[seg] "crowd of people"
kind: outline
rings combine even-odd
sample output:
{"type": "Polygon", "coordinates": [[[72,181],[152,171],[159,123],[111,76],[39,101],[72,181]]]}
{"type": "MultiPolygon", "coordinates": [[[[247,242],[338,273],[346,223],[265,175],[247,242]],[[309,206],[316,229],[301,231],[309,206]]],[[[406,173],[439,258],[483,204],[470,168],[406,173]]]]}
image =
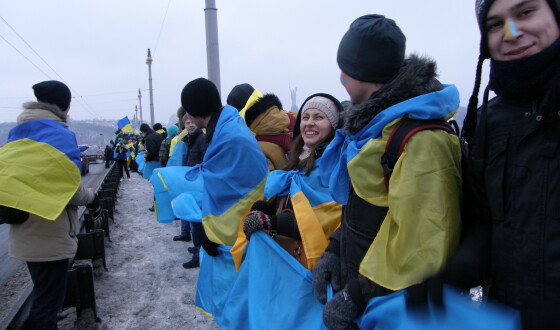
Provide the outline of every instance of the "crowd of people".
{"type": "MultiPolygon", "coordinates": [[[[352,329],[366,326],[358,321],[373,298],[405,291],[406,313],[429,314],[430,305],[445,313],[444,284],[463,291],[481,285],[487,297],[519,311],[519,325],[526,329],[553,329],[560,325],[555,308],[560,305],[559,181],[560,177],[560,92],[560,5],[558,0],[477,0],[475,6],[481,37],[475,84],[461,133],[453,131],[447,123],[459,108],[459,93],[455,85],[439,82],[435,60],[406,52],[406,38],[396,22],[382,15],[364,15],[352,22],[340,42],[336,58],[350,103],[319,91],[307,97],[296,114],[284,110],[277,95],[264,93],[244,82],[231,89],[224,106],[216,86],[206,78],[189,81],[181,92],[176,124],[164,129],[160,124],[140,126],[141,137],[119,136],[113,146],[106,146],[123,174],[138,170],[148,180],[157,168],[186,167],[186,181],[202,178],[203,188],[190,216],[181,218],[181,231],[173,241],[193,241],[191,260],[183,264],[184,268],[200,267],[196,306],[215,316],[219,325],[227,328],[232,322],[223,317],[231,307],[223,296],[237,282],[236,273],[251,261],[246,254],[256,233],[264,231],[311,279],[308,287],[321,307],[321,323],[329,329],[352,329]],[[490,80],[484,91],[481,107],[478,101],[484,60],[490,59],[490,80]],[[227,270],[217,275],[215,267],[227,270]]],[[[28,262],[34,285],[34,302],[29,322],[51,321],[60,300],[45,300],[44,293],[61,289],[46,282],[46,277],[59,277],[76,246],[69,243],[63,252],[44,255],[45,250],[25,252],[30,247],[21,240],[46,239],[62,221],[66,228],[73,220],[70,212],[54,215],[55,221],[32,207],[1,197],[1,219],[24,219],[23,223],[10,225],[10,255],[28,262]],[[50,304],[50,312],[38,310],[50,304]]],[[[64,125],[69,104],[60,102],[60,96],[70,95],[59,82],[44,82],[33,86],[39,103],[27,106],[8,142],[15,143],[25,138],[25,130],[17,128],[40,119],[55,122],[58,130],[68,130],[64,125]]],[[[94,202],[94,195],[80,188],[73,197],[66,192],[63,208],[94,202]]],[[[252,306],[258,294],[236,302],[252,306]]]]}

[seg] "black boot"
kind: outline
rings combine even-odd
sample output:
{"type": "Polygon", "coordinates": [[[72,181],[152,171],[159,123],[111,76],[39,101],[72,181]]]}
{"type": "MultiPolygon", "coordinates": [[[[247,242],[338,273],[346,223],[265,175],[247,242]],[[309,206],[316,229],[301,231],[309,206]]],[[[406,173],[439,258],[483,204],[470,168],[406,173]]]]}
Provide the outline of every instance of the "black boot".
{"type": "Polygon", "coordinates": [[[198,256],[193,256],[193,257],[189,262],[185,263],[182,264],[183,268],[187,269],[196,268],[200,267],[199,258],[198,256]]]}

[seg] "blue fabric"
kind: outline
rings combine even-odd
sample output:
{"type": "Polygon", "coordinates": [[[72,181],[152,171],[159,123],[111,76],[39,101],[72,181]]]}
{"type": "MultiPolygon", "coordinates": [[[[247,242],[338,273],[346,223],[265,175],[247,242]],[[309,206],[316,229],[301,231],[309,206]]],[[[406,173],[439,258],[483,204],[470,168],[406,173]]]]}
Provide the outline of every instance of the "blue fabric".
{"type": "Polygon", "coordinates": [[[262,231],[257,231],[252,235],[247,247],[244,261],[241,266],[238,274],[230,289],[224,308],[220,317],[215,319],[219,326],[225,329],[325,329],[322,320],[322,306],[313,295],[312,286],[312,273],[305,268],[283,249],[268,235],[262,231]]]}
{"type": "Polygon", "coordinates": [[[375,298],[370,300],[364,313],[356,322],[362,329],[392,329],[415,330],[449,329],[506,330],[521,329],[519,312],[490,301],[486,302],[479,307],[466,295],[461,294],[451,287],[444,287],[444,301],[445,305],[444,312],[438,311],[430,304],[428,315],[418,315],[407,313],[404,289],[387,296],[375,298]]]}
{"type": "Polygon", "coordinates": [[[199,166],[191,167],[180,166],[182,167],[171,167],[159,168],[154,170],[150,180],[154,188],[154,197],[156,202],[157,216],[158,221],[164,223],[170,223],[176,218],[189,221],[201,221],[201,214],[200,207],[203,190],[203,185],[202,176],[199,175],[199,166]],[[187,178],[186,173],[192,173],[187,178]],[[176,212],[173,208],[177,208],[176,212]]]}
{"type": "Polygon", "coordinates": [[[202,213],[203,217],[210,214],[217,216],[222,214],[250,192],[265,178],[268,172],[268,163],[261,150],[255,138],[236,109],[226,104],[222,111],[215,129],[211,143],[208,145],[201,168],[205,186],[202,202],[202,213]]]}
{"type": "Polygon", "coordinates": [[[350,135],[347,131],[337,130],[334,138],[323,154],[323,165],[321,169],[321,179],[324,185],[330,187],[331,194],[335,201],[343,205],[347,205],[350,180],[346,164],[352,160],[371,139],[380,139],[384,127],[391,122],[404,116],[416,119],[439,119],[444,118],[459,107],[459,93],[454,85],[444,85],[444,89],[440,91],[422,95],[397,104],[384,110],[374,117],[367,125],[354,135],[350,135]]]}
{"type": "Polygon", "coordinates": [[[153,173],[153,171],[161,167],[161,163],[158,161],[147,161],[149,162],[144,162],[144,168],[142,172],[143,176],[143,178],[150,180],[151,177],[153,173]]]}
{"type": "Polygon", "coordinates": [[[222,319],[222,315],[226,302],[228,292],[237,274],[233,260],[230,251],[231,247],[221,245],[218,247],[219,253],[216,257],[209,256],[204,249],[200,249],[200,268],[197,285],[196,294],[195,306],[213,315],[218,325],[222,319]]]}
{"type": "Polygon", "coordinates": [[[173,150],[173,152],[167,163],[166,167],[175,166],[184,166],[183,162],[183,158],[187,153],[188,148],[188,144],[182,141],[178,141],[180,142],[177,142],[173,150]]]}
{"type": "Polygon", "coordinates": [[[138,165],[138,172],[143,173],[145,166],[144,157],[144,153],[142,152],[140,152],[136,155],[135,160],[138,165]]]}
{"type": "Polygon", "coordinates": [[[16,126],[10,130],[7,143],[26,138],[34,141],[48,144],[65,154],[71,161],[75,163],[79,170],[81,167],[80,152],[78,148],[75,134],[71,131],[63,124],[53,120],[42,119],[38,120],[34,120],[23,123],[16,126]]]}

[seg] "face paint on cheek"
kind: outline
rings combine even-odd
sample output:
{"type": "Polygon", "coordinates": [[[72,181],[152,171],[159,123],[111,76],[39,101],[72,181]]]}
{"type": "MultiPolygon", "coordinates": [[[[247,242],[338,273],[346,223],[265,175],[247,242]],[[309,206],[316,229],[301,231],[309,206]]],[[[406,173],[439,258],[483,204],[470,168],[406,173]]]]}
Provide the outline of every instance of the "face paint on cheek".
{"type": "Polygon", "coordinates": [[[504,29],[505,37],[506,40],[512,40],[519,36],[519,33],[516,28],[515,22],[511,21],[507,21],[504,25],[504,29]]]}
{"type": "Polygon", "coordinates": [[[342,78],[340,78],[340,83],[341,81],[342,85],[344,85],[348,84],[348,81],[342,78]]]}

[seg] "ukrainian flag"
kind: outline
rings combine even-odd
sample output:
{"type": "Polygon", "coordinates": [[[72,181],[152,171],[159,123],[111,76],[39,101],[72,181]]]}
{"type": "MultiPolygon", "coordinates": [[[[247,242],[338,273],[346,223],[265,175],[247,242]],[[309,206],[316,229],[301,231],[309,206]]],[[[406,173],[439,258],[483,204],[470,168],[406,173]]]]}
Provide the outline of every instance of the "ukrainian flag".
{"type": "MultiPolygon", "coordinates": [[[[460,229],[460,208],[461,182],[460,161],[461,153],[458,138],[441,131],[420,132],[430,136],[433,143],[437,143],[437,150],[433,150],[433,146],[417,144],[415,148],[405,149],[394,170],[391,183],[399,182],[388,191],[385,185],[381,163],[387,140],[393,129],[403,117],[418,119],[441,119],[450,118],[459,106],[459,93],[453,85],[445,85],[442,90],[422,95],[389,107],[374,117],[367,125],[354,135],[342,130],[337,131],[335,137],[322,156],[321,179],[324,184],[328,184],[332,197],[341,204],[347,204],[350,185],[359,197],[371,204],[389,209],[377,234],[360,265],[360,273],[378,284],[395,291],[417,283],[428,274],[432,273],[441,267],[458,242],[460,229]],[[429,168],[434,161],[441,165],[441,169],[435,172],[429,168]],[[445,155],[438,157],[438,152],[445,155]]],[[[414,137],[408,143],[415,143],[414,137]]]]}
{"type": "Polygon", "coordinates": [[[80,155],[75,136],[64,124],[56,121],[43,119],[44,120],[34,120],[17,125],[10,131],[7,144],[0,149],[0,187],[0,205],[6,206],[32,213],[49,220],[55,220],[62,212],[79,187],[81,179],[80,170],[81,166],[80,155]]]}
{"type": "Polygon", "coordinates": [[[123,132],[133,132],[133,128],[127,115],[125,117],[118,121],[117,124],[118,128],[123,132]]]}

